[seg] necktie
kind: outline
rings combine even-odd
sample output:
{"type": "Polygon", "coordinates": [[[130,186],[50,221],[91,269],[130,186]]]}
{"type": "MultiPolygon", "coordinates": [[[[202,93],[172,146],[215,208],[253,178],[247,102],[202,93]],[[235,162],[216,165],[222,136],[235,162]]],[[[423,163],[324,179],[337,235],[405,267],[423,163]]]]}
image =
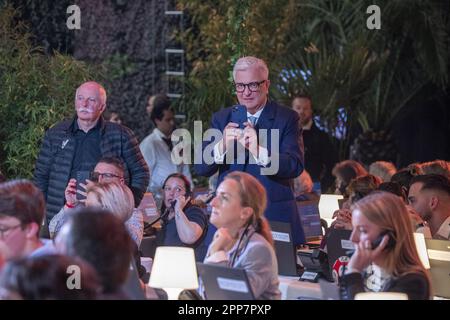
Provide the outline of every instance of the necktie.
{"type": "Polygon", "coordinates": [[[166,143],[169,148],[170,151],[172,151],[173,147],[173,142],[172,144],[171,138],[163,138],[165,137],[162,138],[165,143],[166,143]]]}
{"type": "Polygon", "coordinates": [[[252,125],[254,128],[256,124],[256,122],[258,118],[254,116],[249,116],[248,119],[248,120],[252,125]]]}

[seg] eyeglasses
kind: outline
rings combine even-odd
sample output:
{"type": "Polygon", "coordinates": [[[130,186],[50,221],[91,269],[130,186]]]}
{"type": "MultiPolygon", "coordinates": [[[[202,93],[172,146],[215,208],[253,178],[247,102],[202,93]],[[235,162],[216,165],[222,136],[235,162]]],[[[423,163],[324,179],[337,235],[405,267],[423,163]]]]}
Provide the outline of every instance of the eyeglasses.
{"type": "Polygon", "coordinates": [[[169,192],[173,190],[177,193],[182,193],[180,192],[185,191],[185,189],[178,186],[177,186],[173,188],[172,188],[168,186],[167,186],[162,189],[166,192],[169,192]]]}
{"type": "Polygon", "coordinates": [[[90,173],[90,180],[95,181],[93,182],[98,182],[98,181],[101,175],[102,179],[110,179],[117,178],[121,179],[122,178],[121,176],[110,173],[103,173],[95,172],[95,171],[90,173]]]}
{"type": "Polygon", "coordinates": [[[238,93],[241,93],[245,91],[245,87],[249,87],[248,88],[251,92],[255,92],[259,91],[261,84],[268,80],[263,80],[258,82],[242,83],[234,83],[235,88],[238,93]]]}
{"type": "Polygon", "coordinates": [[[22,224],[18,224],[18,225],[7,227],[0,227],[0,237],[2,240],[5,239],[5,233],[6,233],[11,230],[15,229],[22,226],[22,224]]]}

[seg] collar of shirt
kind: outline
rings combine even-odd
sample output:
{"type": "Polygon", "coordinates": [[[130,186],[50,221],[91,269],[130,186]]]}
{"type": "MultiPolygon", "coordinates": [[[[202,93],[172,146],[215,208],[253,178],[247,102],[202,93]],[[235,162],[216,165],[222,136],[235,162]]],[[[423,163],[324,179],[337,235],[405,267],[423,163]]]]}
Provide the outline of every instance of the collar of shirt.
{"type": "MultiPolygon", "coordinates": [[[[78,124],[77,117],[74,122],[73,131],[71,132],[75,133],[79,130],[84,132],[84,131],[80,129],[78,124]]],[[[101,122],[100,119],[99,119],[94,127],[89,130],[88,132],[90,132],[94,130],[99,130],[101,126],[101,122]]]]}
{"type": "Polygon", "coordinates": [[[304,130],[311,130],[312,124],[313,124],[313,120],[311,119],[306,125],[301,128],[304,130]]]}
{"type": "Polygon", "coordinates": [[[450,216],[449,216],[440,227],[437,232],[436,235],[440,236],[438,237],[442,237],[445,239],[450,240],[450,216]]]}
{"type": "Polygon", "coordinates": [[[160,137],[162,141],[163,138],[167,139],[170,139],[171,137],[172,136],[168,136],[168,137],[164,134],[157,128],[155,126],[154,131],[154,133],[159,137],[160,137]]]}
{"type": "Polygon", "coordinates": [[[264,107],[258,111],[254,114],[252,114],[247,111],[247,119],[251,116],[256,117],[256,122],[254,123],[257,123],[259,118],[265,107],[264,107]]]}

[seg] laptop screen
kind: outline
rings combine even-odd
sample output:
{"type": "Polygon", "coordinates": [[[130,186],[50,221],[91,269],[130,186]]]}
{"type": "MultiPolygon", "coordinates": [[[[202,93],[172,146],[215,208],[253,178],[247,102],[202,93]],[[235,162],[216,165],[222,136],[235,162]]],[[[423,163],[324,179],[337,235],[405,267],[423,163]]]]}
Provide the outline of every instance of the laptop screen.
{"type": "Polygon", "coordinates": [[[350,238],[352,231],[343,229],[333,229],[329,229],[327,237],[327,250],[329,266],[329,270],[330,274],[328,276],[336,281],[337,281],[338,277],[341,277],[345,267],[349,260],[348,252],[354,249],[354,245],[350,238]]]}
{"type": "Polygon", "coordinates": [[[305,235],[307,241],[311,241],[318,240],[322,235],[322,230],[318,206],[318,201],[298,201],[297,204],[298,211],[305,235]]]}
{"type": "Polygon", "coordinates": [[[269,221],[271,228],[272,236],[274,241],[275,251],[277,259],[278,267],[278,272],[280,275],[291,276],[297,276],[298,274],[296,260],[296,252],[292,240],[291,224],[286,222],[273,221],[269,221]]]}
{"type": "Polygon", "coordinates": [[[450,299],[450,241],[443,240],[429,239],[425,239],[430,265],[430,270],[432,283],[433,295],[450,299]]]}
{"type": "Polygon", "coordinates": [[[197,263],[197,268],[198,274],[202,281],[205,293],[205,298],[208,300],[254,300],[254,296],[245,270],[238,268],[231,268],[223,266],[210,264],[197,263]]]}

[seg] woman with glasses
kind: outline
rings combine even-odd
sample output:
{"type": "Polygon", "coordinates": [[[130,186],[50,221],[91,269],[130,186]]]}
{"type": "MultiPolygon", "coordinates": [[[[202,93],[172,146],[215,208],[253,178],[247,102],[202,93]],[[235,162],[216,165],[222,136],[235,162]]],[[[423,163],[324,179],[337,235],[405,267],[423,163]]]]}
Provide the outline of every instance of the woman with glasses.
{"type": "Polygon", "coordinates": [[[183,175],[179,173],[173,173],[166,178],[163,184],[163,200],[160,212],[161,212],[162,228],[158,234],[157,243],[163,246],[187,246],[195,249],[196,258],[198,261],[202,259],[201,254],[201,248],[205,236],[207,232],[208,220],[206,215],[203,210],[191,201],[191,188],[189,180],[183,175]]]}

